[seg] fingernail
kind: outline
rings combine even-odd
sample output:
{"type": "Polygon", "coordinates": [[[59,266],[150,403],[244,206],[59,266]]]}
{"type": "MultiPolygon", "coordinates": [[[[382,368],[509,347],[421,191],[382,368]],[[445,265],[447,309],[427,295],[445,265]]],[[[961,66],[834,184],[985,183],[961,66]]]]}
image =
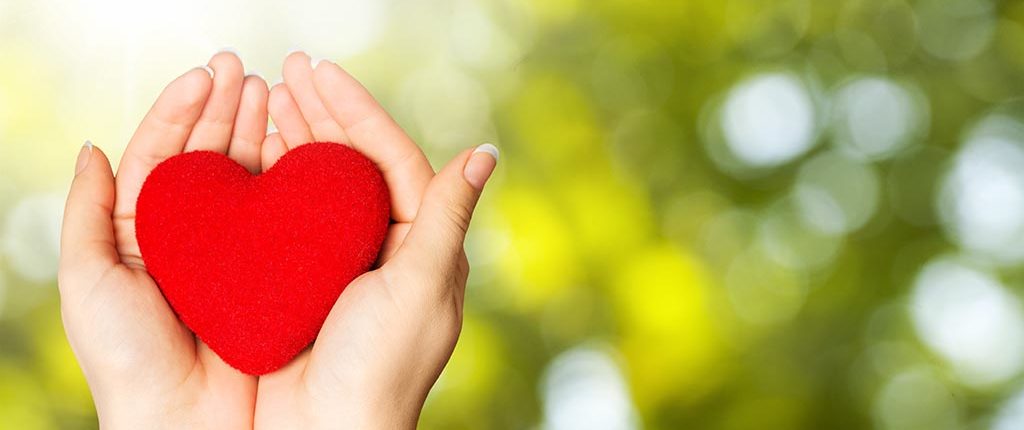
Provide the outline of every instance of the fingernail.
{"type": "Polygon", "coordinates": [[[238,50],[232,47],[224,47],[219,50],[218,53],[230,53],[240,58],[240,54],[239,54],[238,50]]]}
{"type": "Polygon", "coordinates": [[[276,125],[272,122],[271,121],[268,125],[267,130],[267,134],[271,134],[276,132],[278,131],[276,125]]]}
{"type": "Polygon", "coordinates": [[[316,64],[318,65],[323,64],[328,64],[337,66],[337,64],[330,60],[321,58],[316,64]]]}
{"type": "Polygon", "coordinates": [[[81,148],[78,156],[76,161],[75,174],[76,176],[82,172],[88,165],[91,158],[91,154],[93,146],[90,140],[86,140],[81,148]]]}
{"type": "Polygon", "coordinates": [[[302,49],[296,46],[294,46],[288,50],[285,56],[286,57],[297,52],[304,52],[302,49]]]}
{"type": "Polygon", "coordinates": [[[253,76],[260,78],[260,79],[265,81],[266,80],[260,71],[252,70],[246,74],[246,77],[253,76]]]}
{"type": "Polygon", "coordinates": [[[481,190],[495,168],[499,157],[499,150],[494,144],[486,143],[477,147],[473,152],[464,169],[464,177],[474,188],[481,190]]]}
{"type": "Polygon", "coordinates": [[[206,71],[211,78],[213,78],[215,73],[213,69],[208,66],[204,65],[200,67],[206,71]]]}

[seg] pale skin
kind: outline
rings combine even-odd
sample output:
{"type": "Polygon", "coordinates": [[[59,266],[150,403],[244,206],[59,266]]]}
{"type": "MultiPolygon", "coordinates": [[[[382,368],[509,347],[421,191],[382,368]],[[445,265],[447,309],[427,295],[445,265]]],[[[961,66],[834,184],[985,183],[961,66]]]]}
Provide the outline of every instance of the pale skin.
{"type": "Polygon", "coordinates": [[[478,197],[497,162],[491,151],[466,149],[435,174],[422,151],[359,83],[333,62],[312,63],[303,52],[292,53],[284,60],[284,82],[269,89],[261,77],[244,75],[242,63],[234,54],[223,52],[212,57],[206,70],[196,67],[169,83],[132,136],[115,176],[103,151],[89,145],[82,149],[65,211],[59,274],[62,315],[67,336],[91,389],[102,428],[350,428],[369,429],[414,428],[426,396],[451,355],[461,329],[464,291],[469,268],[462,244],[478,197]],[[178,320],[144,267],[134,232],[134,204],[146,176],[160,162],[183,151],[204,150],[222,152],[254,173],[267,170],[290,148],[312,141],[330,141],[355,147],[379,166],[391,192],[392,222],[377,267],[350,283],[335,305],[313,345],[280,370],[257,378],[243,374],[226,364],[178,320]],[[266,134],[267,115],[273,119],[279,131],[266,134]]]}

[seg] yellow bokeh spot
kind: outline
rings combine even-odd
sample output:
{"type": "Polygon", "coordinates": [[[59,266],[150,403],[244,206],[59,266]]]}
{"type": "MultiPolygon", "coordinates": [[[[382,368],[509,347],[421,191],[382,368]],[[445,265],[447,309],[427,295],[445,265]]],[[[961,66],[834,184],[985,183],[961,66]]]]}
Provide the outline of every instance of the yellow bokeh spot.
{"type": "Polygon", "coordinates": [[[524,150],[528,151],[531,162],[540,163],[552,172],[564,172],[568,174],[593,165],[593,161],[603,161],[608,159],[603,147],[604,142],[591,109],[591,103],[582,93],[575,83],[567,78],[556,74],[542,74],[528,79],[524,87],[511,106],[511,114],[518,140],[524,150]]]}
{"type": "Polygon", "coordinates": [[[501,284],[513,307],[522,310],[536,310],[553,297],[562,293],[580,279],[581,275],[578,251],[569,227],[551,200],[537,189],[509,186],[504,187],[497,199],[503,228],[510,240],[499,266],[503,279],[508,281],[501,284]]]}
{"type": "Polygon", "coordinates": [[[55,144],[66,139],[66,123],[74,120],[73,115],[61,116],[62,99],[58,94],[60,82],[48,76],[50,70],[34,50],[15,45],[8,45],[0,49],[5,64],[16,64],[17,67],[0,67],[0,171],[4,172],[4,179],[11,181],[16,185],[50,186],[54,183],[62,183],[73,174],[74,159],[82,142],[77,140],[66,145],[55,144]]]}
{"type": "Polygon", "coordinates": [[[660,245],[646,250],[624,264],[614,280],[612,294],[620,320],[621,334],[621,350],[628,364],[629,372],[638,407],[642,410],[649,410],[669,400],[695,401],[714,387],[721,372],[724,349],[720,324],[712,310],[712,296],[708,277],[699,261],[687,252],[668,245],[660,245]]]}
{"type": "Polygon", "coordinates": [[[484,320],[470,314],[464,316],[463,327],[459,341],[449,362],[430,395],[424,409],[422,422],[428,425],[432,423],[449,424],[440,428],[450,428],[453,422],[468,428],[481,421],[484,417],[474,417],[472,413],[486,410],[486,403],[492,396],[492,392],[500,386],[498,379],[500,370],[508,367],[500,340],[500,335],[484,320]]]}
{"type": "MultiPolygon", "coordinates": [[[[42,382],[49,393],[60,393],[59,401],[52,406],[69,414],[81,416],[90,416],[94,414],[92,397],[80,368],[67,340],[60,320],[45,314],[46,318],[40,318],[34,323],[38,331],[35,337],[40,360],[38,364],[44,371],[42,375],[42,382]]],[[[53,313],[60,312],[55,309],[53,313]]]]}
{"type": "Polygon", "coordinates": [[[649,239],[653,217],[649,211],[650,205],[643,193],[636,185],[625,181],[610,174],[582,174],[567,178],[558,189],[561,200],[567,206],[573,228],[577,235],[579,249],[601,267],[608,267],[624,257],[632,254],[649,239]]]}
{"type": "Polygon", "coordinates": [[[55,424],[51,419],[44,394],[35,380],[31,379],[31,373],[11,363],[0,362],[0,395],[0,429],[43,429],[56,428],[55,424]]]}

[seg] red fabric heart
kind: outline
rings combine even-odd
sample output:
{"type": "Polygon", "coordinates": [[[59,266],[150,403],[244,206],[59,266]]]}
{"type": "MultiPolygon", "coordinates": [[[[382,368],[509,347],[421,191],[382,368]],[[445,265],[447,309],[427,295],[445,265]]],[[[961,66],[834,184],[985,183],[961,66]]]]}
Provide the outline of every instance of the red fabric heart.
{"type": "Polygon", "coordinates": [[[362,154],[342,144],[310,143],[287,152],[269,171],[254,177],[245,168],[221,154],[205,151],[184,153],[163,161],[147,176],[136,206],[136,235],[146,268],[179,318],[225,362],[251,375],[266,374],[283,366],[314,340],[338,296],[353,279],[370,269],[376,259],[388,228],[390,213],[388,189],[378,168],[362,154]]]}

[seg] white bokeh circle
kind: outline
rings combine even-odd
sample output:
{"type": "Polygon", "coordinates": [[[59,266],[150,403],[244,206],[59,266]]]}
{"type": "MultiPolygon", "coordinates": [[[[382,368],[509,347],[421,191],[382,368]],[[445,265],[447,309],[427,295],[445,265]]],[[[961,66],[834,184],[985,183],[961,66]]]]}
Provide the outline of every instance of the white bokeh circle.
{"type": "Polygon", "coordinates": [[[1011,293],[991,274],[950,257],[940,257],[928,263],[916,277],[910,302],[910,314],[918,335],[927,346],[949,363],[961,381],[970,386],[985,387],[1003,382],[1018,375],[1024,367],[1024,314],[1019,299],[1011,293]]]}
{"type": "Polygon", "coordinates": [[[25,279],[35,282],[48,282],[56,278],[60,233],[64,202],[61,196],[47,194],[28,196],[17,202],[7,215],[4,225],[2,241],[2,250],[6,254],[9,267],[13,273],[25,279]]]}
{"type": "Polygon", "coordinates": [[[726,145],[735,158],[751,167],[773,167],[787,162],[809,150],[815,144],[815,106],[805,84],[796,76],[786,73],[766,73],[749,78],[739,83],[729,91],[721,110],[720,123],[726,145]]]}

